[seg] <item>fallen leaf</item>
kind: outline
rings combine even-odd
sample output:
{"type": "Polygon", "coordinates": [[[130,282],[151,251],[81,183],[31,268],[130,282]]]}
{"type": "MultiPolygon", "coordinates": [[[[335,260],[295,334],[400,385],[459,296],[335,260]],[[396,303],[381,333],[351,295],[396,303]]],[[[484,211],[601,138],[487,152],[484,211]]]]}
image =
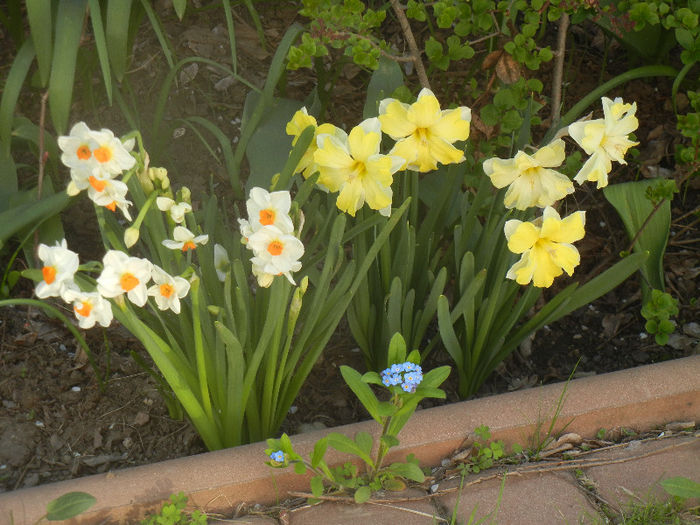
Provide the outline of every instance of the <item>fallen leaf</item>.
{"type": "Polygon", "coordinates": [[[518,81],[522,77],[519,65],[511,55],[507,53],[503,53],[499,60],[497,61],[495,69],[496,73],[499,79],[506,84],[512,84],[518,81]]]}

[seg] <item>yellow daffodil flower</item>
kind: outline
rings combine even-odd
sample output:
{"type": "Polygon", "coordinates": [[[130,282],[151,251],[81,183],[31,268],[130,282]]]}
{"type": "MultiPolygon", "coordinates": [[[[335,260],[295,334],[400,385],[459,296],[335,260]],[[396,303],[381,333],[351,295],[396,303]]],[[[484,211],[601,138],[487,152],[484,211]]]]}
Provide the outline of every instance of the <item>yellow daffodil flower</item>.
{"type": "Polygon", "coordinates": [[[608,185],[608,175],[612,169],[612,160],[626,165],[624,156],[629,148],[640,143],[631,141],[627,135],[638,128],[638,121],[635,115],[636,111],[636,103],[624,103],[620,97],[613,100],[603,96],[602,100],[604,119],[574,122],[568,128],[569,134],[584,150],[590,156],[574,178],[579,184],[583,184],[586,180],[596,182],[598,190],[608,185]]]}
{"type": "Polygon", "coordinates": [[[318,148],[313,157],[320,172],[318,183],[332,192],[339,192],[336,204],[339,209],[354,216],[366,201],[370,208],[377,210],[384,215],[389,215],[391,207],[393,174],[401,168],[406,160],[394,155],[384,155],[379,153],[381,138],[381,126],[378,118],[370,118],[355,126],[348,134],[336,127],[334,134],[322,134],[318,136],[318,148]]]}
{"type": "Polygon", "coordinates": [[[470,131],[471,109],[464,106],[448,110],[441,110],[438,100],[429,89],[423,88],[419,94],[416,102],[410,105],[391,98],[381,100],[379,107],[379,118],[382,127],[382,131],[397,141],[389,154],[405,158],[404,168],[426,173],[437,168],[437,163],[445,164],[458,163],[465,160],[464,153],[453,146],[453,142],[467,140],[470,131]]]}
{"type": "Polygon", "coordinates": [[[490,178],[494,186],[499,189],[509,186],[504,198],[504,205],[508,208],[523,210],[535,206],[542,208],[549,206],[574,191],[573,183],[564,175],[550,168],[560,166],[564,160],[565,156],[563,140],[558,139],[541,148],[531,156],[520,150],[512,159],[491,158],[484,161],[483,166],[484,171],[490,178]]]}
{"type": "Polygon", "coordinates": [[[333,133],[334,126],[326,123],[319,125],[314,117],[308,114],[306,107],[303,107],[295,113],[292,119],[286,126],[286,133],[294,137],[292,142],[292,146],[296,145],[299,137],[304,130],[310,125],[315,127],[314,137],[309,146],[296,167],[295,173],[302,173],[306,179],[318,170],[314,158],[314,154],[317,148],[316,138],[323,133],[333,133]]]}
{"type": "Polygon", "coordinates": [[[508,271],[506,277],[515,280],[518,284],[526,285],[532,281],[535,287],[550,287],[555,278],[565,271],[570,277],[580,261],[579,251],[571,244],[585,236],[585,211],[578,211],[562,219],[552,207],[546,207],[541,217],[532,222],[523,222],[519,220],[510,220],[506,222],[504,229],[510,252],[523,255],[508,271]]]}

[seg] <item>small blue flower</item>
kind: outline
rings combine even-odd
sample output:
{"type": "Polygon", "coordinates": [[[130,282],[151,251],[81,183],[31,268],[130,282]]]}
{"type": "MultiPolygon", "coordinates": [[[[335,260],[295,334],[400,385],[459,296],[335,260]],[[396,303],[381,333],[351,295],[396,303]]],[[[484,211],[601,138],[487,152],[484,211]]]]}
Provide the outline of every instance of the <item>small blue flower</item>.
{"type": "Polygon", "coordinates": [[[404,391],[410,393],[414,393],[416,390],[417,385],[414,383],[408,382],[404,382],[401,386],[404,391]]]}
{"type": "Polygon", "coordinates": [[[281,449],[277,451],[270,454],[270,458],[274,461],[280,463],[284,463],[285,459],[285,456],[283,451],[281,449]]]}

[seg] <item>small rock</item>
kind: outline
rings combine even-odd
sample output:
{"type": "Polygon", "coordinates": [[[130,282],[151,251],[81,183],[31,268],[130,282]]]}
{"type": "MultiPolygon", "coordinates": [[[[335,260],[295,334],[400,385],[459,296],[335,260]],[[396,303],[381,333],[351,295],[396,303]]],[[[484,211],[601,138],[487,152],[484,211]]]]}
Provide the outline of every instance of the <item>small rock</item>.
{"type": "Polygon", "coordinates": [[[26,476],[23,483],[23,487],[33,487],[37,485],[39,481],[39,475],[36,473],[31,473],[26,476]]]}
{"type": "Polygon", "coordinates": [[[317,421],[312,423],[303,423],[299,425],[298,430],[299,433],[305,433],[323,429],[328,428],[322,423],[317,421]]]}
{"type": "Polygon", "coordinates": [[[690,349],[694,341],[692,338],[680,334],[674,333],[669,336],[667,344],[669,346],[676,350],[685,350],[690,349]]]}
{"type": "Polygon", "coordinates": [[[150,419],[149,415],[148,413],[143,411],[139,411],[134,418],[132,424],[135,426],[142,426],[148,423],[150,419]]]}
{"type": "Polygon", "coordinates": [[[700,339],[700,324],[696,322],[690,322],[683,325],[683,332],[687,335],[695,338],[700,339]]]}

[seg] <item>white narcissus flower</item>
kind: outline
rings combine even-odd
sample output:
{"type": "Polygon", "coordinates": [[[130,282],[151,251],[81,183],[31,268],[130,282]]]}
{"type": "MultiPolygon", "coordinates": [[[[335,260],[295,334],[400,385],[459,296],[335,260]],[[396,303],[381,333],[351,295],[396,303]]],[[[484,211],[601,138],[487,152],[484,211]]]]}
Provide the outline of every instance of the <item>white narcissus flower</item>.
{"type": "Polygon", "coordinates": [[[192,207],[189,203],[185,202],[176,203],[173,199],[161,196],[156,198],[156,204],[159,210],[165,212],[169,212],[171,218],[174,222],[179,224],[183,222],[185,218],[185,214],[192,212],[192,207]]]}
{"type": "Polygon", "coordinates": [[[590,156],[574,178],[580,185],[587,181],[597,182],[598,190],[608,185],[608,175],[612,169],[612,160],[626,165],[624,156],[629,148],[640,143],[631,141],[628,135],[638,128],[638,121],[635,115],[636,111],[636,103],[624,103],[620,97],[613,100],[602,96],[604,119],[576,121],[567,127],[569,134],[584,150],[590,156]]]}
{"type": "Polygon", "coordinates": [[[452,146],[454,142],[466,140],[470,133],[471,109],[463,106],[454,109],[442,110],[436,97],[428,88],[422,88],[415,103],[409,105],[392,98],[381,100],[379,107],[379,115],[382,131],[397,141],[389,154],[396,155],[406,160],[403,168],[425,172],[436,170],[438,162],[445,165],[465,161],[464,152],[452,146]]]}
{"type": "Polygon", "coordinates": [[[286,233],[292,233],[294,229],[292,221],[289,215],[291,207],[291,196],[289,191],[281,191],[269,192],[262,188],[258,187],[253,187],[250,191],[249,198],[246,202],[247,213],[248,215],[247,227],[242,227],[243,236],[247,237],[264,226],[274,226],[286,233]]]}
{"type": "Polygon", "coordinates": [[[159,309],[164,310],[170,309],[176,314],[180,314],[180,299],[186,296],[190,288],[190,282],[183,278],[178,276],[172,276],[156,265],[154,265],[152,271],[152,278],[155,284],[146,290],[149,296],[153,296],[159,309]]]}
{"type": "Polygon", "coordinates": [[[123,181],[109,179],[101,180],[96,179],[90,183],[88,190],[88,195],[96,205],[105,207],[114,213],[117,207],[121,210],[125,218],[131,222],[131,217],[129,211],[129,206],[133,203],[125,198],[129,188],[123,181]]]}
{"type": "Polygon", "coordinates": [[[173,233],[174,240],[167,239],[162,241],[162,245],[170,249],[179,249],[184,252],[195,249],[198,244],[205,245],[208,241],[209,237],[207,234],[196,236],[189,230],[183,226],[175,226],[173,233]]]}
{"type": "Polygon", "coordinates": [[[115,176],[133,167],[136,159],[128,152],[133,148],[134,143],[133,139],[122,143],[110,129],[104,129],[97,131],[92,130],[83,122],[79,122],[72,127],[68,136],[62,136],[57,139],[58,145],[62,151],[61,160],[71,171],[91,173],[95,168],[115,176]]]}
{"type": "Polygon", "coordinates": [[[490,177],[492,184],[499,189],[508,186],[504,199],[504,205],[508,208],[523,210],[534,206],[543,208],[551,205],[574,191],[573,183],[564,175],[552,169],[561,165],[565,157],[565,145],[563,140],[558,139],[536,151],[532,156],[520,150],[513,159],[490,158],[483,162],[483,168],[486,175],[490,177]]]}
{"type": "Polygon", "coordinates": [[[223,246],[219,244],[215,244],[214,249],[214,263],[218,279],[223,282],[226,280],[226,274],[228,271],[230,263],[229,258],[227,252],[223,246]]]}
{"type": "Polygon", "coordinates": [[[304,247],[302,242],[291,234],[286,234],[274,226],[264,226],[248,238],[248,248],[253,250],[254,256],[251,260],[254,270],[261,276],[267,274],[274,275],[285,275],[291,284],[295,284],[291,274],[302,268],[299,260],[304,253],[304,247]]]}
{"type": "Polygon", "coordinates": [[[366,201],[370,208],[377,210],[384,215],[389,215],[391,209],[393,174],[397,172],[405,162],[404,157],[380,154],[381,126],[378,118],[370,118],[357,125],[347,134],[337,127],[334,134],[322,134],[318,136],[318,148],[313,156],[320,172],[318,184],[327,188],[332,192],[339,192],[336,203],[339,209],[354,216],[366,201]]]}
{"type": "Polygon", "coordinates": [[[74,312],[80,327],[84,329],[90,329],[97,323],[104,327],[110,326],[113,316],[110,302],[97,292],[85,292],[74,288],[67,291],[63,297],[67,302],[72,303],[74,312]]]}
{"type": "Polygon", "coordinates": [[[79,259],[78,254],[68,249],[66,240],[64,238],[61,242],[57,242],[55,246],[48,246],[44,244],[39,244],[37,256],[43,262],[42,273],[43,279],[36,287],[35,292],[38,298],[56,297],[62,296],[65,291],[73,285],[73,277],[79,266],[79,259]]]}
{"type": "Polygon", "coordinates": [[[97,289],[104,297],[111,298],[126,293],[129,300],[138,306],[143,306],[147,299],[147,283],[151,280],[152,263],[146,259],[131,257],[126,253],[115,250],[108,250],[103,259],[104,268],[97,280],[97,289]]]}
{"type": "Polygon", "coordinates": [[[577,211],[562,219],[552,207],[545,207],[542,216],[531,222],[525,222],[518,220],[510,220],[505,223],[504,229],[510,252],[523,255],[508,271],[506,277],[515,280],[518,284],[526,285],[532,281],[535,287],[550,287],[554,279],[565,271],[570,277],[580,261],[579,253],[572,243],[583,238],[585,234],[585,211],[577,211]]]}

